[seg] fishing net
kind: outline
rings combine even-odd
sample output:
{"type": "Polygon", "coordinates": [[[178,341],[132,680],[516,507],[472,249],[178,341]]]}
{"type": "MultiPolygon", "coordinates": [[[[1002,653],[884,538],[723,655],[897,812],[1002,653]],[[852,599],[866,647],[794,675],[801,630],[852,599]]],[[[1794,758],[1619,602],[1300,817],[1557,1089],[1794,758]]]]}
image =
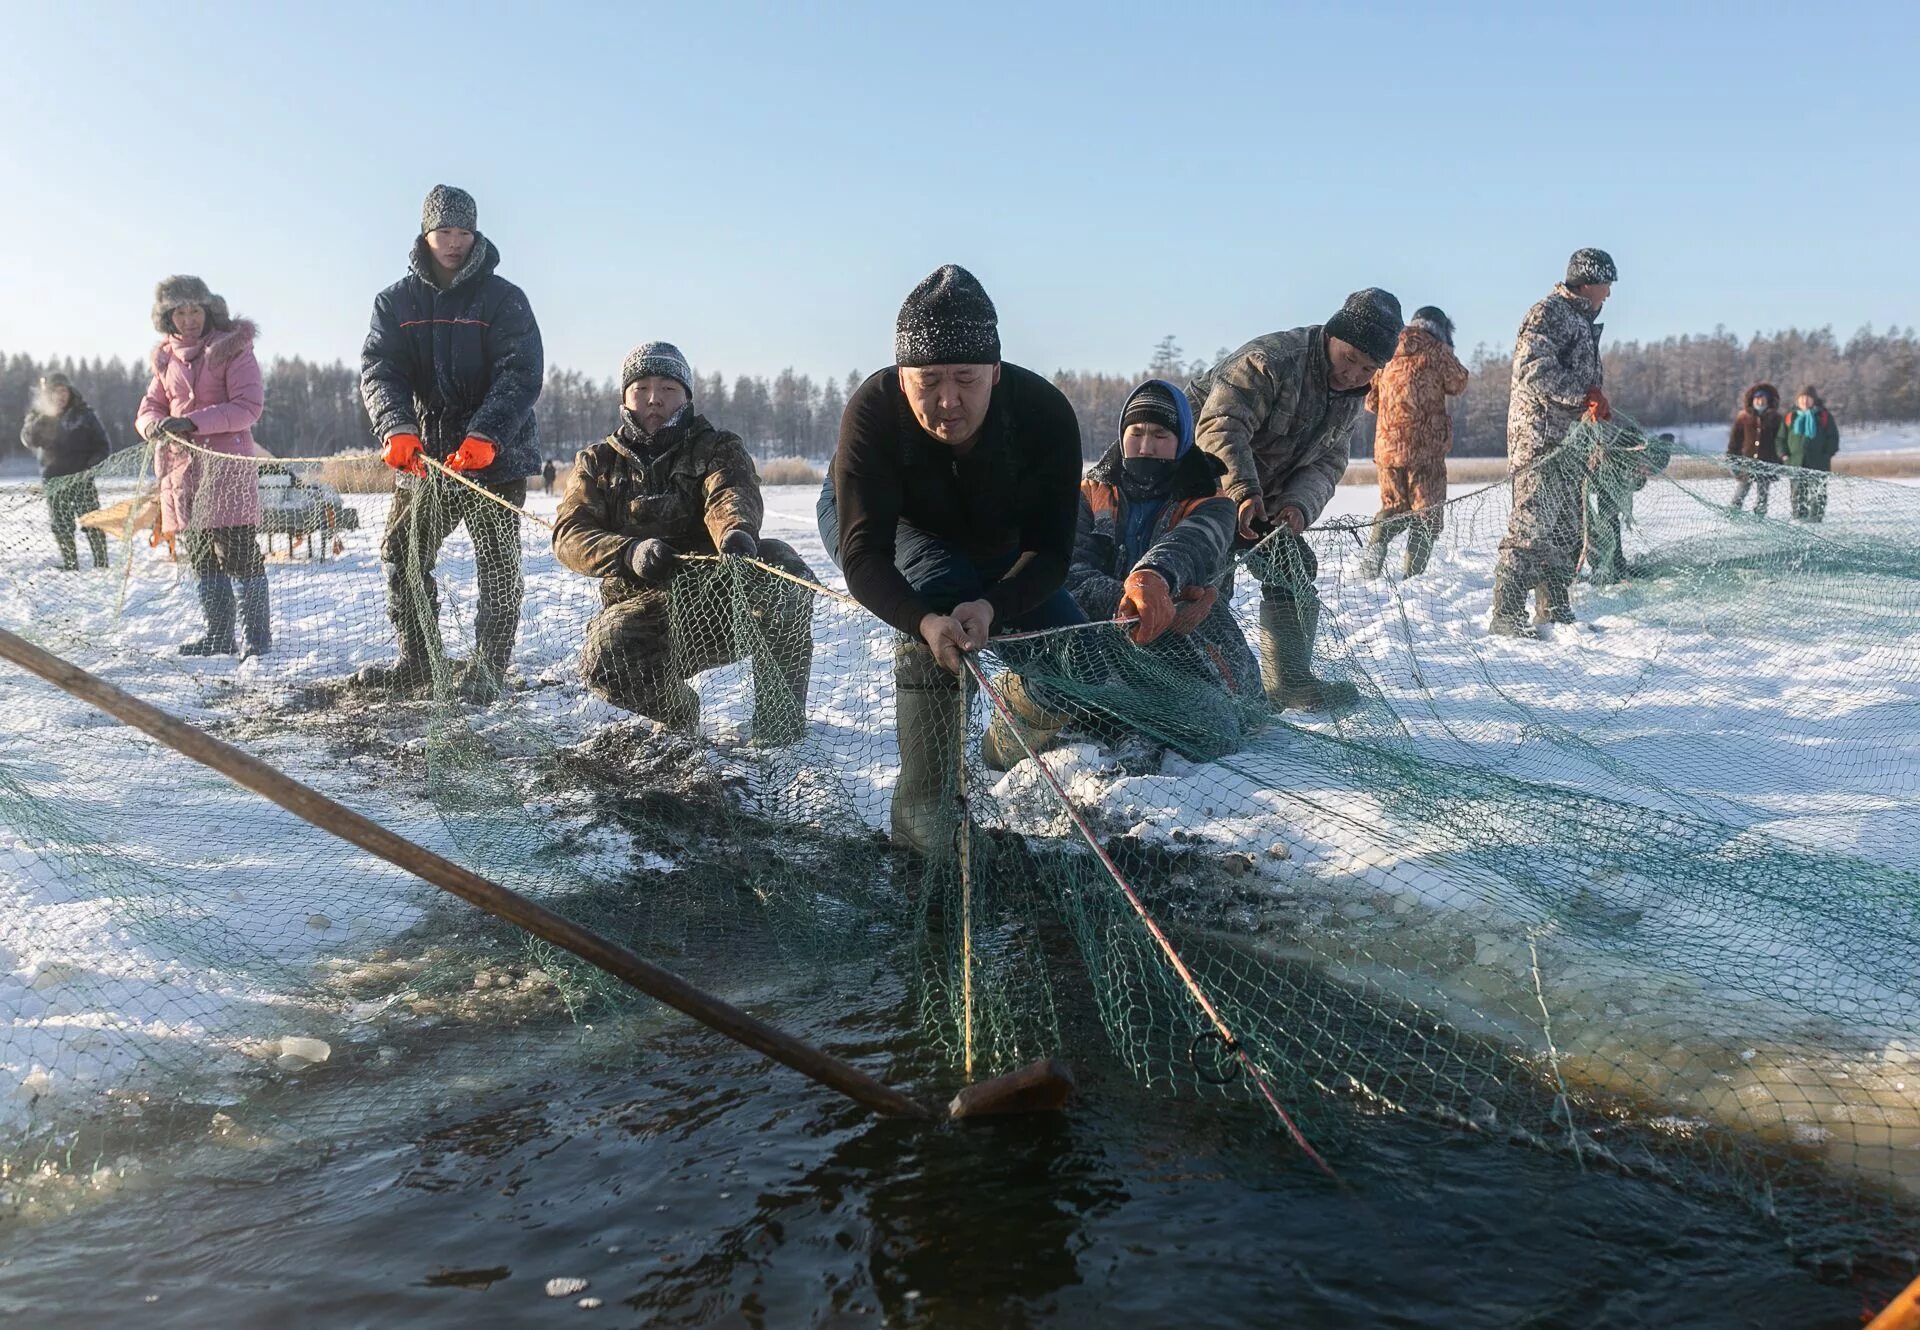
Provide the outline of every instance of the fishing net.
{"type": "MultiPolygon", "coordinates": [[[[870,1028],[796,1029],[894,1080],[944,1090],[1103,1033],[1109,1054],[1147,1083],[1205,1102],[1249,1101],[1290,1148],[1337,1167],[1359,1116],[1409,1113],[1763,1207],[1811,1254],[1910,1253],[1920,1175],[1920,929],[1918,491],[1681,454],[1625,423],[1579,425],[1538,474],[1573,512],[1576,623],[1525,640],[1487,632],[1511,485],[1455,496],[1438,522],[1391,532],[1433,547],[1410,565],[1380,555],[1369,519],[1337,520],[1246,554],[1205,633],[1141,648],[1115,623],[997,640],[962,681],[845,598],[798,502],[757,559],[689,559],[666,590],[572,573],[551,552],[552,499],[435,473],[401,485],[369,458],[275,465],[195,454],[199,526],[231,516],[216,496],[260,492],[271,650],[248,658],[247,577],[231,577],[233,654],[179,655],[229,603],[203,537],[157,534],[153,450],[119,453],[89,478],[110,566],[69,572],[49,524],[52,487],[0,492],[4,623],[438,851],[748,1006],[790,991],[883,993],[916,1035],[907,1047],[870,1028]],[[1314,672],[1356,686],[1358,703],[1338,712],[1273,711],[1245,665],[1311,635],[1314,672]]],[[[658,1011],[604,976],[259,801],[20,673],[6,673],[0,745],[0,1130],[9,1176],[89,1187],[152,1147],[335,1136],[462,1108],[550,1073],[556,1048],[592,1070],[641,1058],[658,1011]]]]}

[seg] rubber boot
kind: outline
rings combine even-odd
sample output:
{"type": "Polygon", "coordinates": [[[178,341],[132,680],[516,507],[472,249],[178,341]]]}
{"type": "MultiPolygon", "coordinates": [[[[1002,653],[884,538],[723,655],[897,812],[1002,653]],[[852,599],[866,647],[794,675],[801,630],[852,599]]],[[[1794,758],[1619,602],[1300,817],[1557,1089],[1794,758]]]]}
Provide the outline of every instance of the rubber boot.
{"type": "Polygon", "coordinates": [[[700,713],[700,699],[698,693],[685,681],[675,681],[666,690],[659,700],[643,713],[649,715],[666,729],[691,737],[697,735],[700,713]]]}
{"type": "Polygon", "coordinates": [[[263,573],[254,577],[238,579],[237,586],[243,643],[242,660],[263,655],[272,649],[270,605],[267,578],[263,573]]]}
{"type": "Polygon", "coordinates": [[[90,546],[93,568],[98,569],[106,568],[111,565],[106,534],[94,528],[86,528],[86,536],[90,546]]]}
{"type": "Polygon", "coordinates": [[[424,627],[412,613],[403,612],[394,616],[399,642],[399,656],[393,661],[365,666],[354,675],[354,683],[362,687],[378,689],[415,689],[429,685],[433,678],[432,662],[427,648],[424,627]]]}
{"type": "Polygon", "coordinates": [[[224,573],[200,575],[197,586],[198,595],[207,623],[207,632],[200,638],[181,645],[179,651],[180,655],[195,657],[220,654],[231,655],[236,651],[235,635],[235,603],[232,583],[224,573]]]}
{"type": "Polygon", "coordinates": [[[1533,624],[1536,628],[1548,625],[1568,625],[1576,622],[1570,598],[1570,582],[1561,576],[1551,576],[1534,587],[1535,609],[1533,624]]]}
{"type": "Polygon", "coordinates": [[[1403,573],[1404,579],[1421,575],[1427,569],[1435,544],[1435,533],[1428,521],[1416,520],[1409,529],[1403,573]]]}
{"type": "Polygon", "coordinates": [[[1279,710],[1334,711],[1355,705],[1360,695],[1356,686],[1346,681],[1320,679],[1311,672],[1312,650],[1320,611],[1317,601],[1302,602],[1291,599],[1263,600],[1260,609],[1261,680],[1270,704],[1279,710]]]}
{"type": "Polygon", "coordinates": [[[475,650],[462,670],[456,691],[461,700],[478,705],[490,705],[507,690],[507,676],[516,636],[517,618],[510,620],[484,619],[476,624],[475,650]]]}
{"type": "Polygon", "coordinates": [[[1021,675],[1008,671],[995,682],[995,689],[1014,719],[1011,725],[996,706],[982,740],[982,760],[988,768],[998,771],[1009,770],[1027,757],[1029,751],[1036,755],[1050,745],[1069,717],[1044,706],[1037,700],[1021,675]]]}
{"type": "Polygon", "coordinates": [[[891,804],[891,844],[932,859],[945,859],[955,854],[958,824],[957,778],[965,727],[964,696],[959,679],[940,668],[924,645],[904,644],[896,649],[895,677],[899,773],[891,804]]]}
{"type": "Polygon", "coordinates": [[[1358,573],[1362,579],[1370,580],[1382,574],[1393,533],[1385,520],[1376,522],[1359,562],[1358,573]]]}
{"type": "Polygon", "coordinates": [[[1538,639],[1539,633],[1528,620],[1526,610],[1526,599],[1529,589],[1508,569],[1500,567],[1496,569],[1492,615],[1488,630],[1493,635],[1524,639],[1538,639]]]}
{"type": "Polygon", "coordinates": [[[59,523],[54,526],[54,534],[60,557],[59,570],[64,571],[78,571],[80,567],[78,560],[76,542],[71,523],[59,523]]]}

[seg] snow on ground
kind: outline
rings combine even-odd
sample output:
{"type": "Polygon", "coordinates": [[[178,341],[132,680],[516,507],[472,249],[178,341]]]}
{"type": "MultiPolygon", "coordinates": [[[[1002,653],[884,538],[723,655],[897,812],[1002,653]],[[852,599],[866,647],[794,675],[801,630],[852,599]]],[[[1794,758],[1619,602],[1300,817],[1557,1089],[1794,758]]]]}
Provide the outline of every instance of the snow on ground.
{"type": "MultiPolygon", "coordinates": [[[[1564,904],[1492,884],[1502,879],[1445,827],[1411,828],[1325,739],[1357,739],[1468,768],[1561,787],[1891,869],[1920,870],[1920,683],[1911,649],[1889,649],[1888,627],[1913,621],[1912,585],[1890,581],[1854,624],[1826,624],[1813,642],[1795,626],[1792,587],[1737,586],[1722,605],[1686,605],[1654,584],[1580,593],[1585,626],[1536,645],[1487,639],[1492,548],[1504,516],[1498,488],[1458,510],[1427,577],[1358,579],[1354,543],[1337,534],[1321,540],[1325,664],[1374,681],[1391,712],[1273,727],[1239,756],[1199,766],[1168,755],[1156,770],[1123,772],[1096,744],[1070,741],[1048,764],[1101,824],[1155,841],[1191,840],[1254,851],[1260,883],[1296,903],[1323,961],[1358,971],[1393,948],[1459,949],[1459,963],[1431,964],[1431,981],[1473,1011],[1520,1010],[1537,986],[1566,1016],[1566,1047],[1591,1054],[1640,1019],[1650,1040],[1683,1009],[1695,1029],[1776,1041],[1713,1086],[1691,1086],[1694,1110],[1725,1113],[1729,1093],[1799,1074],[1792,1033],[1814,1023],[1881,1051],[1879,1066],[1895,1068],[1920,1031],[1886,1028],[1886,1013],[1912,1010],[1907,986],[1863,977],[1847,954],[1878,955],[1864,927],[1814,937],[1802,912],[1758,898],[1717,912],[1698,899],[1660,897],[1662,878],[1595,878],[1589,906],[1615,922],[1637,911],[1625,951],[1552,919],[1564,904]]],[[[0,675],[0,777],[66,815],[69,827],[10,826],[0,847],[0,1125],[22,1121],[38,1096],[132,1081],[144,1067],[241,1058],[232,1030],[275,1036],[303,1030],[271,965],[299,968],[341,943],[392,936],[418,918],[420,890],[370,859],[345,864],[367,908],[341,911],[342,883],[317,879],[262,899],[254,875],[315,841],[288,818],[38,685],[0,675]],[[142,858],[186,829],[207,841],[192,881],[160,889],[140,877],[142,858]],[[190,964],[142,919],[177,925],[184,912],[229,967],[190,964]],[[107,868],[78,873],[48,848],[81,833],[108,842],[107,868]]],[[[54,574],[50,539],[0,553],[0,622],[33,624],[51,644],[114,641],[101,672],[178,715],[213,720],[226,714],[211,681],[288,687],[343,675],[391,652],[377,548],[386,496],[350,496],[362,519],[338,559],[273,563],[277,650],[264,660],[183,662],[171,648],[199,628],[184,570],[143,557],[124,590],[109,576],[54,574]]],[[[888,634],[855,610],[820,603],[809,737],[829,761],[810,774],[870,827],[882,827],[895,766],[888,634]]],[[[519,672],[531,685],[481,726],[568,745],[622,716],[580,689],[573,659],[598,592],[529,539],[519,672]]],[[[458,857],[447,823],[424,798],[269,738],[269,757],[415,839],[458,857]]],[[[843,587],[814,530],[815,485],[769,488],[764,534],[792,543],[828,585],[843,587]]],[[[456,655],[471,632],[472,549],[456,534],[440,557],[443,632],[456,655]]],[[[736,665],[702,678],[704,733],[724,744],[746,729],[750,672],[736,665]]],[[[1642,533],[1718,520],[1719,482],[1663,489],[1642,502],[1642,533]]],[[[1052,797],[1029,762],[997,781],[993,798],[1015,825],[1060,830],[1052,797]]],[[[1876,496],[1908,496],[1881,486],[1836,503],[1833,530],[1877,521],[1876,496]]],[[[1321,523],[1372,516],[1374,489],[1345,486],[1321,523]]],[[[1860,1085],[1883,1091],[1865,1055],[1852,1064],[1860,1085]]],[[[1516,828],[1513,851],[1551,857],[1516,828]]],[[[1238,607],[1250,621],[1253,590],[1242,582],[1238,607]]],[[[554,500],[536,493],[530,510],[549,517],[554,500]]]]}

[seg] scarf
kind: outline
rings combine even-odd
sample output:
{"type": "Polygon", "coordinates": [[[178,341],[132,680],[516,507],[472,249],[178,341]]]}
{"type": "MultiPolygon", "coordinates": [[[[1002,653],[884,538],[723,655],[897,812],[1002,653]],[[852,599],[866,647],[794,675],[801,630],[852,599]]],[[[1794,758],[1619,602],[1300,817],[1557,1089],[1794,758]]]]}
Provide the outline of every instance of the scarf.
{"type": "Polygon", "coordinates": [[[1796,436],[1809,439],[1817,437],[1819,426],[1818,418],[1819,408],[1811,410],[1803,410],[1796,408],[1793,413],[1791,424],[1791,432],[1796,436]]]}

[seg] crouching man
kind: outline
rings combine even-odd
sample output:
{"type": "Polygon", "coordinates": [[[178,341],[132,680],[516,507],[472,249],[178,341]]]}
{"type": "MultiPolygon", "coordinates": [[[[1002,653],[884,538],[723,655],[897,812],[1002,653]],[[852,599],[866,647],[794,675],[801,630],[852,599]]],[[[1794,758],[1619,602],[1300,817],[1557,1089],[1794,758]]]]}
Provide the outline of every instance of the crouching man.
{"type": "Polygon", "coordinates": [[[788,544],[757,538],[764,512],[757,474],[738,436],[718,429],[692,410],[690,366],[671,343],[650,342],[632,351],[623,363],[621,428],[577,455],[558,508],[553,539],[556,558],[577,573],[600,578],[603,607],[589,623],[580,668],[588,688],[615,705],[690,735],[698,725],[700,697],[686,681],[700,672],[751,656],[754,670],[754,739],[763,744],[789,744],[803,736],[812,653],[812,591],[762,571],[733,577],[718,564],[689,562],[687,556],[724,554],[754,558],[811,582],[814,573],[788,544]]]}
{"type": "MultiPolygon", "coordinates": [[[[1166,675],[1257,701],[1263,695],[1259,667],[1221,591],[1228,574],[1236,523],[1236,505],[1220,488],[1225,465],[1195,445],[1191,407],[1180,387],[1153,379],[1134,389],[1123,408],[1120,436],[1088,473],[1081,486],[1077,535],[1067,586],[1089,619],[1132,618],[1129,637],[1144,650],[1152,666],[1136,682],[1163,694],[1155,699],[1164,709],[1192,710],[1201,694],[1164,695],[1166,675]]],[[[1220,732],[1201,745],[1216,754],[1231,747],[1240,727],[1228,709],[1201,707],[1207,716],[1166,716],[1166,724],[1183,729],[1210,725],[1220,732]]],[[[1005,766],[994,750],[995,733],[988,731],[987,764],[1005,766]]]]}
{"type": "MultiPolygon", "coordinates": [[[[1072,553],[1081,464],[1079,428],[1071,405],[1057,388],[1035,372],[1001,361],[996,310],[977,278],[956,265],[944,265],[909,293],[896,320],[896,364],[870,377],[847,402],[831,474],[818,506],[821,537],[844,571],[849,592],[865,607],[904,635],[896,645],[894,669],[901,768],[891,811],[894,845],[924,854],[945,855],[958,825],[954,792],[965,726],[962,654],[985,646],[990,634],[1073,626],[1087,620],[1064,587],[1072,553]]],[[[1003,675],[1005,698],[1035,735],[1049,733],[1063,722],[1024,686],[1003,675]]]]}
{"type": "Polygon", "coordinates": [[[1328,322],[1270,334],[1248,343],[1188,384],[1186,393],[1197,420],[1196,445],[1219,459],[1227,469],[1226,491],[1237,504],[1240,535],[1249,544],[1276,533],[1257,556],[1264,567],[1260,616],[1260,662],[1266,694],[1276,709],[1329,710],[1351,705],[1359,694],[1350,682],[1321,679],[1312,673],[1312,654],[1321,608],[1316,588],[1317,557],[1302,536],[1330,501],[1349,461],[1349,439],[1373,375],[1393,356],[1403,328],[1401,305],[1391,293],[1372,287],[1351,294],[1328,322]]]}

